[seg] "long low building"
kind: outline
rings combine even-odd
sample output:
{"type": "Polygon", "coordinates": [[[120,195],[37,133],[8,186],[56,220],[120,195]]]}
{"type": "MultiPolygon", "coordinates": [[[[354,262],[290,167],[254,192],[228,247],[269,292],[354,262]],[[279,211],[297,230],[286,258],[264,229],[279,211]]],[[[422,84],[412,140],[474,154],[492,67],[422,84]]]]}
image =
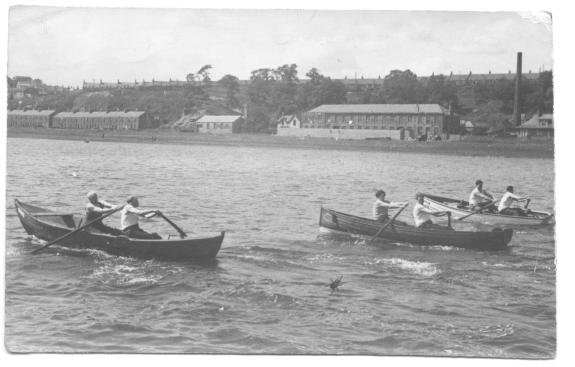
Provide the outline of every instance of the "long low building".
{"type": "Polygon", "coordinates": [[[113,130],[139,130],[153,127],[152,121],[149,115],[144,111],[113,111],[107,112],[103,111],[91,112],[63,112],[57,113],[53,110],[9,110],[7,114],[7,127],[14,127],[36,128],[38,127],[68,129],[90,129],[113,130]]]}
{"type": "Polygon", "coordinates": [[[74,129],[92,129],[115,130],[139,130],[151,127],[151,121],[149,115],[144,111],[128,111],[124,112],[118,111],[111,111],[109,112],[100,111],[96,112],[60,112],[53,117],[51,127],[55,128],[74,129]]]}
{"type": "Polygon", "coordinates": [[[56,114],[54,110],[9,110],[7,113],[7,127],[25,127],[29,128],[44,127],[50,127],[52,117],[56,114]]]}
{"type": "Polygon", "coordinates": [[[421,135],[439,135],[449,132],[448,111],[438,104],[341,104],[339,105],[323,105],[302,114],[301,128],[318,129],[345,129],[368,130],[403,130],[406,137],[414,138],[421,135]]]}

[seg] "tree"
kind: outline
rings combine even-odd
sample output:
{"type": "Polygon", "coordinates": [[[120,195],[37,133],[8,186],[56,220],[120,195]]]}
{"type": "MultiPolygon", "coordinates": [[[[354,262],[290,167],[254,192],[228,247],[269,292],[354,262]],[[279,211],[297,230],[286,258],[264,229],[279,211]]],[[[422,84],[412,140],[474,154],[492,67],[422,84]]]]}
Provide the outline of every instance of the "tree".
{"type": "Polygon", "coordinates": [[[250,79],[251,81],[260,80],[269,81],[274,79],[273,69],[267,68],[261,68],[251,72],[251,76],[250,79]]]}
{"type": "Polygon", "coordinates": [[[217,83],[221,85],[225,88],[226,94],[226,104],[228,108],[236,107],[239,103],[235,96],[239,91],[239,79],[233,75],[227,74],[221,78],[217,83]]]}
{"type": "Polygon", "coordinates": [[[324,78],[320,83],[313,88],[311,96],[311,102],[313,107],[315,107],[324,104],[338,104],[345,103],[346,101],[347,92],[345,86],[342,82],[338,81],[333,81],[328,78],[324,78]]]}
{"type": "Polygon", "coordinates": [[[554,100],[553,85],[553,75],[552,71],[545,71],[540,73],[538,82],[539,88],[539,100],[538,107],[541,113],[552,113],[553,111],[554,100]]]}
{"type": "Polygon", "coordinates": [[[209,64],[207,64],[200,68],[196,74],[200,79],[202,82],[207,83],[211,81],[210,77],[209,72],[212,68],[213,67],[209,64]]]}
{"type": "Polygon", "coordinates": [[[447,81],[443,75],[436,76],[432,75],[429,79],[427,85],[425,93],[427,94],[426,99],[426,103],[439,104],[446,106],[451,105],[454,109],[458,104],[457,89],[454,83],[447,81]]]}
{"type": "Polygon", "coordinates": [[[311,83],[313,84],[317,84],[326,78],[321,74],[317,68],[313,67],[314,68],[310,69],[306,75],[310,80],[311,83]]]}
{"type": "Polygon", "coordinates": [[[277,82],[272,85],[272,98],[270,106],[274,113],[273,117],[278,118],[283,115],[296,113],[298,110],[298,106],[296,102],[297,85],[295,83],[287,82],[277,82]]]}
{"type": "Polygon", "coordinates": [[[420,103],[422,98],[421,93],[422,89],[417,79],[417,75],[409,70],[402,71],[400,70],[392,70],[384,79],[384,93],[388,104],[389,103],[420,103]]]}
{"type": "Polygon", "coordinates": [[[292,64],[290,65],[286,64],[282,66],[281,66],[274,70],[274,73],[276,77],[276,80],[280,80],[284,82],[295,82],[299,80],[297,76],[297,66],[296,64],[292,64]]]}
{"type": "Polygon", "coordinates": [[[201,82],[208,83],[211,81],[210,76],[210,71],[213,67],[209,64],[207,64],[203,66],[194,74],[195,73],[188,73],[186,76],[186,81],[189,82],[201,82]]]}
{"type": "Polygon", "coordinates": [[[541,104],[542,112],[546,112],[551,113],[553,112],[553,71],[545,71],[539,75],[539,82],[541,85],[542,94],[541,99],[541,104]]]}
{"type": "Polygon", "coordinates": [[[248,108],[248,113],[246,123],[246,132],[259,133],[267,133],[271,130],[270,125],[272,113],[264,106],[260,104],[250,104],[248,108]]]}

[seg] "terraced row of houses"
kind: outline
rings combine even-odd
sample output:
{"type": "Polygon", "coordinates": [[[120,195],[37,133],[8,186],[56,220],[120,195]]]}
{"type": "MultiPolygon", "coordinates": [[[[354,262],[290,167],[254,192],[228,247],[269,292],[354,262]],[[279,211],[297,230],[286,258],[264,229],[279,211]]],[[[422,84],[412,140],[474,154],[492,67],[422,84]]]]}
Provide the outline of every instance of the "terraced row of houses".
{"type": "MultiPolygon", "coordinates": [[[[187,80],[153,80],[134,80],[133,82],[116,80],[116,82],[96,81],[91,82],[83,81],[82,85],[82,89],[91,90],[129,89],[149,88],[153,87],[160,88],[182,88],[201,85],[204,82],[187,80]]],[[[498,80],[514,80],[516,75],[510,71],[507,73],[491,73],[493,72],[475,74],[471,71],[467,74],[456,74],[452,72],[443,76],[447,82],[452,82],[459,86],[494,83],[498,80]]],[[[383,85],[385,79],[380,76],[377,78],[365,78],[362,76],[351,78],[332,78],[334,81],[338,81],[343,83],[348,91],[357,91],[374,88],[383,85]]],[[[539,79],[540,72],[530,72],[522,74],[522,78],[529,81],[539,79]]],[[[437,75],[433,74],[430,76],[418,76],[419,81],[425,83],[432,77],[437,75]]],[[[239,80],[240,86],[246,86],[250,84],[250,80],[239,80]]],[[[309,80],[301,78],[300,82],[305,82],[309,80]]]]}

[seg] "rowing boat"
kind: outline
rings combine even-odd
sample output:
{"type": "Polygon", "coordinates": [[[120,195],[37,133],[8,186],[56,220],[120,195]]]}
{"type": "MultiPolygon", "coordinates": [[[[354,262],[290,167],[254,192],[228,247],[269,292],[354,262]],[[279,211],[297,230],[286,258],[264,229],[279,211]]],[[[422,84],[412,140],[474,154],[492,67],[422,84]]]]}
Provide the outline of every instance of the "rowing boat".
{"type": "MultiPolygon", "coordinates": [[[[94,230],[89,231],[81,230],[58,242],[58,246],[77,249],[91,249],[100,250],[114,255],[146,259],[155,259],[179,261],[208,260],[215,258],[221,247],[224,236],[223,231],[217,235],[202,238],[196,237],[157,239],[136,239],[125,236],[117,236],[101,233],[94,230]]],[[[66,213],[60,213],[28,204],[15,200],[16,211],[22,225],[28,234],[45,241],[52,241],[72,232],[81,225],[82,216],[66,213]]]]}
{"type": "Polygon", "coordinates": [[[357,235],[374,236],[387,240],[426,246],[449,246],[480,250],[501,250],[506,248],[512,237],[514,231],[510,229],[501,230],[497,228],[492,231],[458,231],[450,229],[420,228],[405,224],[401,225],[393,223],[380,232],[384,224],[374,220],[351,215],[325,208],[321,208],[319,223],[320,230],[325,231],[357,235]]]}
{"type": "Polygon", "coordinates": [[[452,214],[452,219],[456,219],[463,218],[462,221],[474,222],[491,225],[510,226],[536,226],[549,224],[553,219],[554,215],[548,212],[536,211],[529,211],[527,216],[505,215],[487,212],[483,212],[475,213],[469,209],[467,201],[426,194],[424,194],[424,205],[432,209],[440,211],[450,211],[452,214]]]}

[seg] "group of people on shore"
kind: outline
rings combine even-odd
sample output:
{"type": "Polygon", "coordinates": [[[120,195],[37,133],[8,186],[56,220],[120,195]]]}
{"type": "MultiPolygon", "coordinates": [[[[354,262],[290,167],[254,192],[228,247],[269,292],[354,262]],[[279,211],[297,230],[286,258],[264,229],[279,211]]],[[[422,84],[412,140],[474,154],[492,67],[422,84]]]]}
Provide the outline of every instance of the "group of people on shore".
{"type": "Polygon", "coordinates": [[[139,209],[139,199],[135,196],[129,196],[123,206],[111,204],[103,200],[99,199],[96,191],[92,191],[87,194],[88,203],[86,205],[86,213],[84,223],[95,222],[90,226],[90,230],[96,230],[102,233],[114,235],[118,236],[123,235],[133,238],[142,239],[162,239],[157,233],[149,233],[143,230],[139,226],[139,217],[145,217],[150,218],[150,214],[154,215],[158,214],[158,210],[143,210],[139,209]],[[120,210],[121,208],[120,229],[113,228],[106,225],[98,219],[109,213],[120,210]]]}
{"type": "MultiPolygon", "coordinates": [[[[475,186],[470,195],[468,205],[466,205],[462,202],[459,207],[463,207],[474,212],[489,212],[504,215],[526,216],[530,211],[517,207],[512,207],[512,203],[524,201],[528,202],[531,200],[514,194],[514,186],[507,186],[506,191],[498,202],[491,193],[484,189],[482,180],[476,180],[475,186]]],[[[424,205],[424,200],[425,196],[418,192],[415,197],[416,203],[413,209],[413,217],[416,228],[428,228],[439,227],[445,229],[451,227],[441,226],[433,223],[432,217],[450,216],[452,211],[438,211],[430,208],[424,205]]],[[[382,190],[378,190],[375,195],[376,199],[372,207],[373,219],[379,222],[386,223],[390,220],[389,213],[389,209],[400,209],[408,206],[408,202],[391,202],[386,200],[386,193],[382,190]]],[[[405,223],[398,221],[393,222],[400,225],[406,225],[405,223]]]]}

